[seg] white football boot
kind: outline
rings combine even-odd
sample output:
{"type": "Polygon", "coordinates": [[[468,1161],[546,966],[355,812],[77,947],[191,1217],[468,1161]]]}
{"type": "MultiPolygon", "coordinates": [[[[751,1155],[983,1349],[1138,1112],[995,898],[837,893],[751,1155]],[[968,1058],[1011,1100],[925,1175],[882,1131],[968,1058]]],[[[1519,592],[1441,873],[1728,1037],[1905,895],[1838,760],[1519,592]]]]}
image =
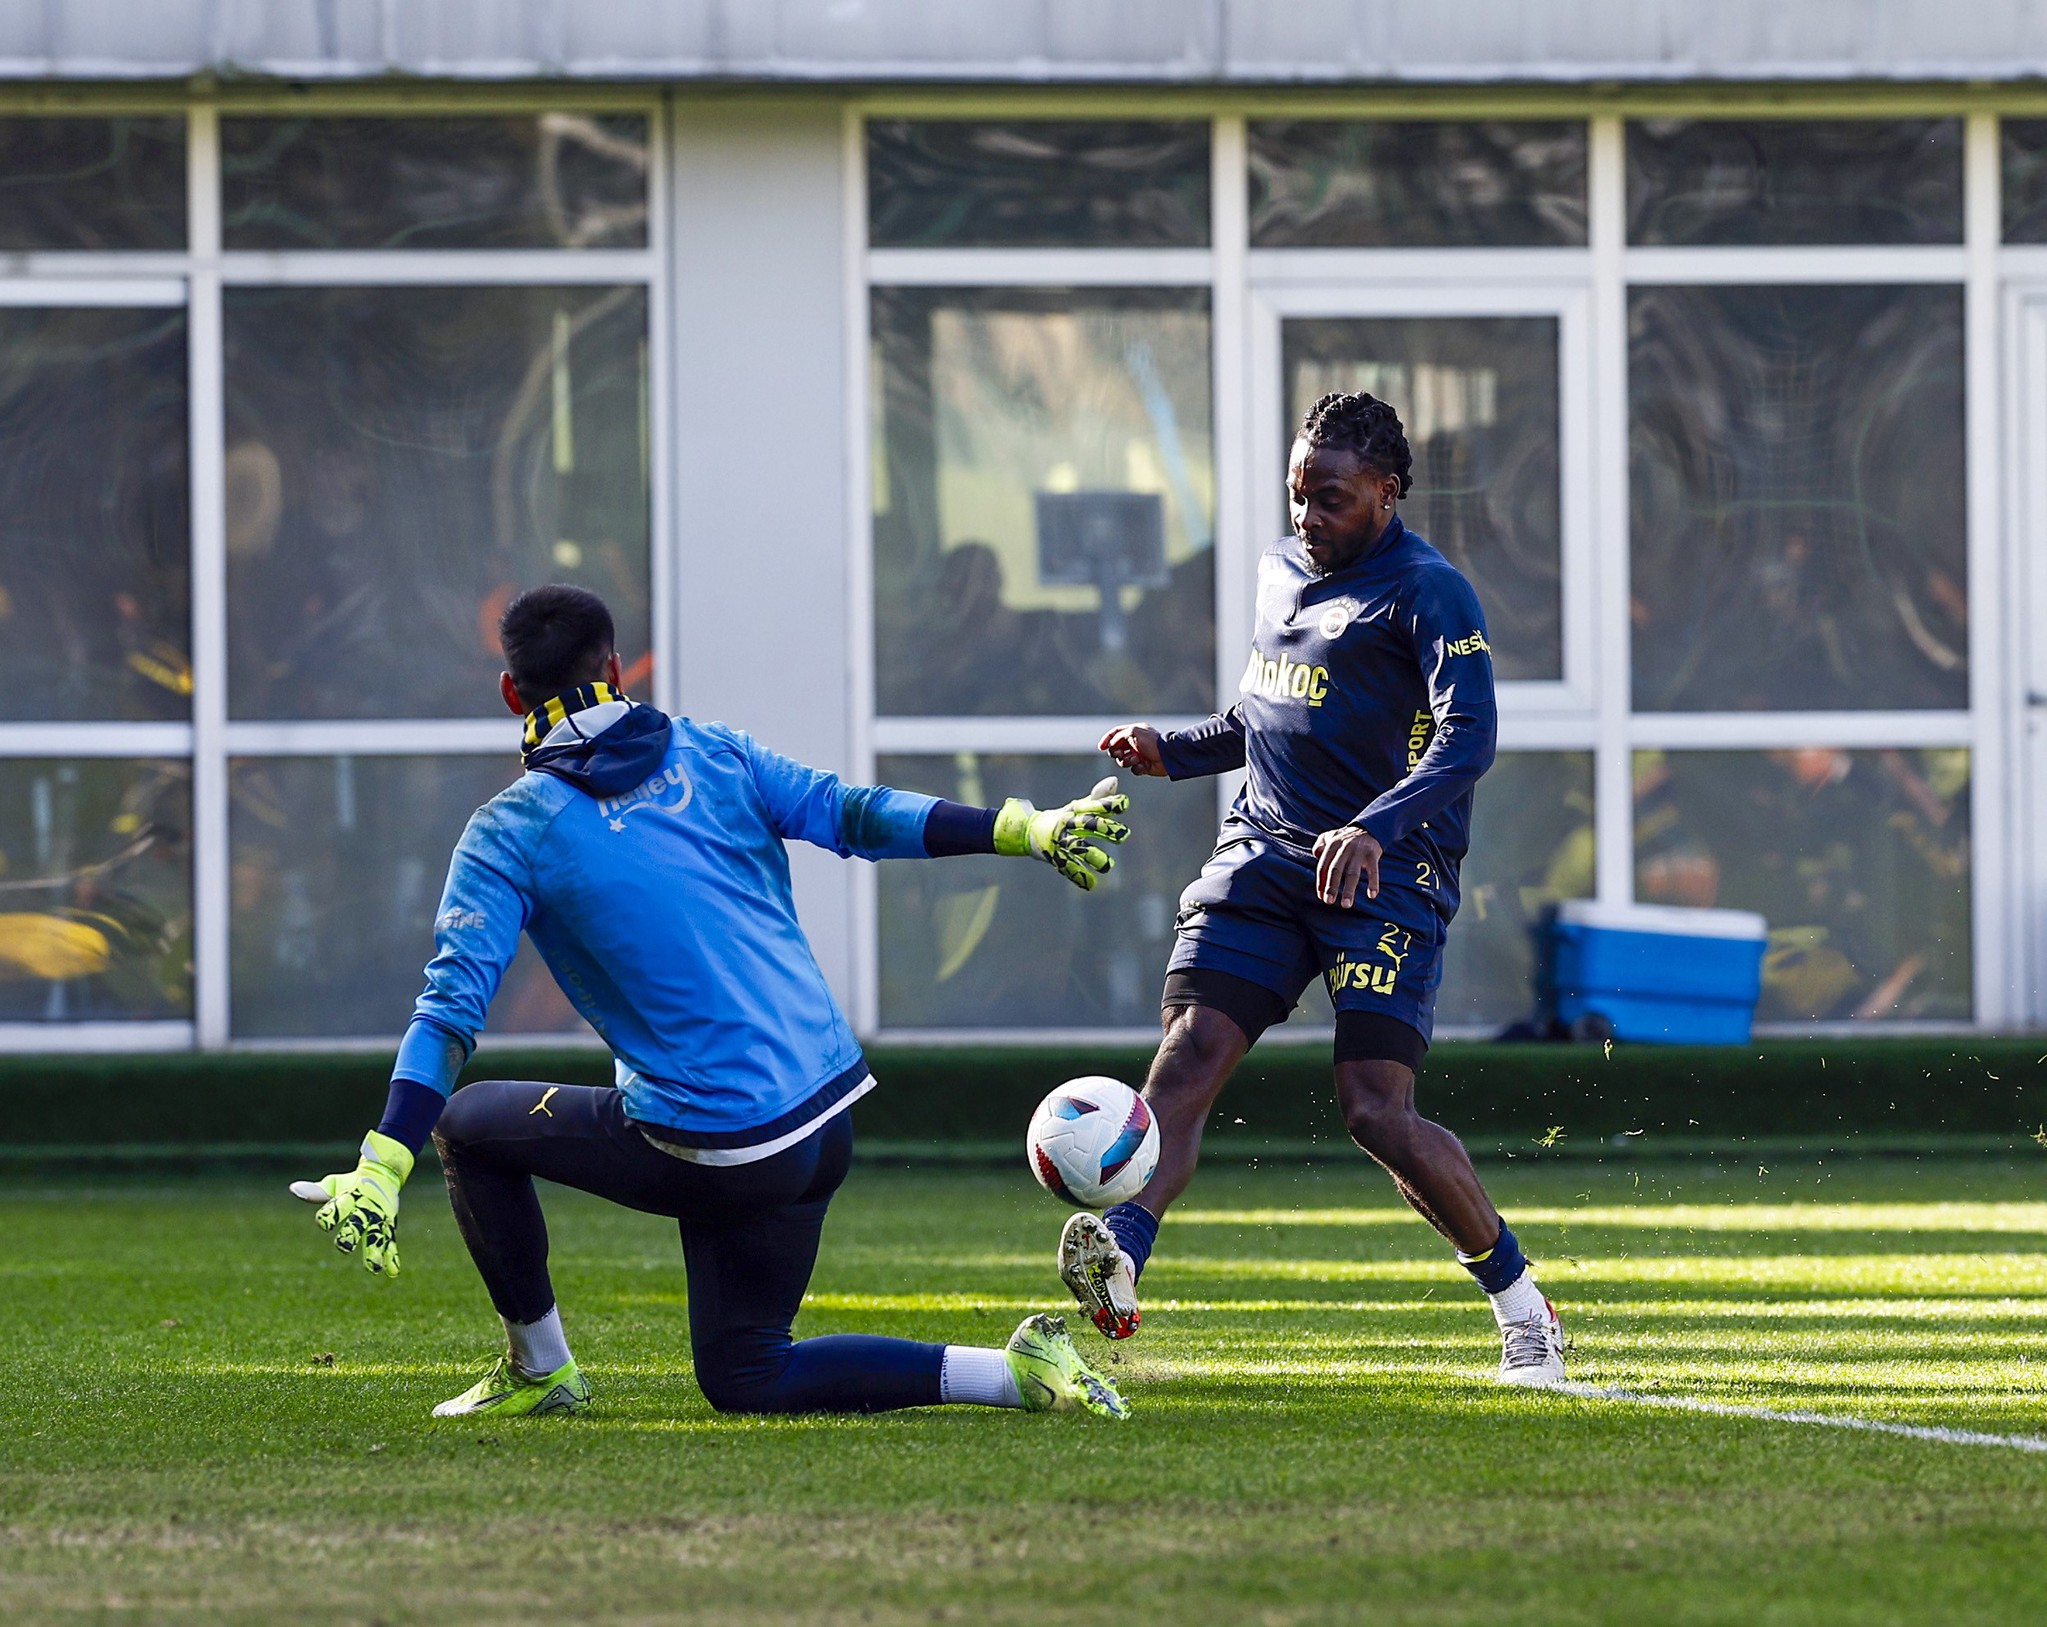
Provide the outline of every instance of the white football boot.
{"type": "Polygon", "coordinates": [[[1501,1384],[1535,1388],[1552,1386],[1565,1380],[1564,1343],[1560,1319],[1554,1304],[1545,1298],[1542,1311],[1522,1320],[1502,1325],[1503,1352],[1497,1378],[1501,1384]]]}
{"type": "Polygon", "coordinates": [[[1072,1216],[1063,1229],[1058,1252],[1058,1267],[1061,1278],[1100,1333],[1110,1340],[1124,1340],[1136,1332],[1141,1321],[1131,1263],[1102,1219],[1085,1210],[1072,1216]]]}

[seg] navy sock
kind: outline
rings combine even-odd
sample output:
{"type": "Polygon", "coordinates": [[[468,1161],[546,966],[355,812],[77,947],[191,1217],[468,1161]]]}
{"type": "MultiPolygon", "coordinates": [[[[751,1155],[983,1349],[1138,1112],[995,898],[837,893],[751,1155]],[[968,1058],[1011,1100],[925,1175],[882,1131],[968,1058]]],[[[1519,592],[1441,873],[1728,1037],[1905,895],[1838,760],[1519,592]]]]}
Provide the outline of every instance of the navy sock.
{"type": "Polygon", "coordinates": [[[1488,1294],[1498,1294],[1512,1286],[1527,1268],[1527,1261],[1514,1235],[1502,1221],[1499,1237],[1490,1250],[1478,1256],[1468,1256],[1460,1252],[1457,1257],[1488,1294]]]}
{"type": "Polygon", "coordinates": [[[1122,1250],[1130,1259],[1134,1278],[1141,1275],[1155,1242],[1160,1223],[1159,1219],[1135,1202],[1125,1202],[1108,1209],[1104,1214],[1103,1219],[1122,1250]]]}

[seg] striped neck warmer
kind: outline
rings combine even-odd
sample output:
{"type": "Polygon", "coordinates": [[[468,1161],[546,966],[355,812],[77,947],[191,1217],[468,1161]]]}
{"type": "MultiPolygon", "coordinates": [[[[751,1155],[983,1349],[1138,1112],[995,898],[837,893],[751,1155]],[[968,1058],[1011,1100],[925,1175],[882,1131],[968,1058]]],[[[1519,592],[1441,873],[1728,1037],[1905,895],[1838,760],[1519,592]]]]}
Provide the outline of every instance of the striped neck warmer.
{"type": "MultiPolygon", "coordinates": [[[[598,727],[611,723],[633,704],[628,696],[606,683],[599,681],[581,685],[549,699],[526,714],[522,742],[522,758],[530,768],[534,754],[544,745],[553,730],[574,715],[596,707],[618,704],[620,711],[606,712],[598,727]]],[[[591,738],[580,726],[575,732],[580,739],[591,738]]]]}

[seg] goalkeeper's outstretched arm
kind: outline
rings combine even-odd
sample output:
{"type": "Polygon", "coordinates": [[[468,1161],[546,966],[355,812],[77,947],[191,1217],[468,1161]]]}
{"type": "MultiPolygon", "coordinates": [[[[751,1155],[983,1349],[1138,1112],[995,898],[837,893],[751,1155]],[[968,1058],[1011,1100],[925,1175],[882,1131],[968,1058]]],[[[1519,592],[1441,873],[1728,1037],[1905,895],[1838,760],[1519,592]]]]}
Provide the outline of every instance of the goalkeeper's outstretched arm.
{"type": "Polygon", "coordinates": [[[1087,795],[1056,808],[1040,810],[1026,799],[1011,798],[997,808],[978,808],[882,786],[848,786],[835,776],[776,754],[741,735],[751,761],[754,780],[776,831],[786,839],[800,839],[850,858],[925,858],[986,854],[1041,859],[1082,890],[1091,890],[1115,862],[1100,843],[1121,844],[1130,834],[1121,817],[1130,805],[1112,777],[1099,782],[1087,795]]]}

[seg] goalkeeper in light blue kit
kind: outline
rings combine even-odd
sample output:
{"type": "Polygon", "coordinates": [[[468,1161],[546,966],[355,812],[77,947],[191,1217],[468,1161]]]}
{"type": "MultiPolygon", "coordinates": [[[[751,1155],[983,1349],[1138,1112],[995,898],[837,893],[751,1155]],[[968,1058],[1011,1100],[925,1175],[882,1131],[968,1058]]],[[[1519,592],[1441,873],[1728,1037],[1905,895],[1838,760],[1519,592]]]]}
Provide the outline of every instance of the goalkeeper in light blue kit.
{"type": "Polygon", "coordinates": [[[581,1410],[591,1391],[569,1349],[547,1269],[547,1231],[533,1179],[550,1179],[680,1223],[696,1379],[715,1409],[739,1412],[861,1412],[957,1402],[1126,1416],[1118,1391],[1078,1356],[1058,1317],[1029,1316],[1002,1350],[862,1336],[793,1340],[791,1328],[811,1276],[828,1204],[851,1164],[850,1106],[875,1084],[795,916],[785,839],[873,859],[992,853],[1043,859],[1085,890],[1114,862],[1087,838],[1121,843],[1127,802],[1110,779],[1064,809],[970,808],[882,787],[858,788],[772,753],[735,729],[668,716],[624,696],[609,610],[586,590],[550,585],[517,597],[501,619],[505,702],[526,719],[523,776],[474,814],[454,854],[435,926],[436,953],[397,1059],[383,1122],[365,1138],[356,1170],[292,1185],[344,1253],[358,1253],[370,1271],[396,1275],[399,1193],[428,1134],[437,1141],[458,1226],[504,1325],[507,1347],[472,1388],[434,1408],[436,1416],[530,1415],[581,1410]],[[608,1089],[499,1080],[453,1088],[523,931],[571,1001],[615,1052],[617,1085],[608,1089]]]}

